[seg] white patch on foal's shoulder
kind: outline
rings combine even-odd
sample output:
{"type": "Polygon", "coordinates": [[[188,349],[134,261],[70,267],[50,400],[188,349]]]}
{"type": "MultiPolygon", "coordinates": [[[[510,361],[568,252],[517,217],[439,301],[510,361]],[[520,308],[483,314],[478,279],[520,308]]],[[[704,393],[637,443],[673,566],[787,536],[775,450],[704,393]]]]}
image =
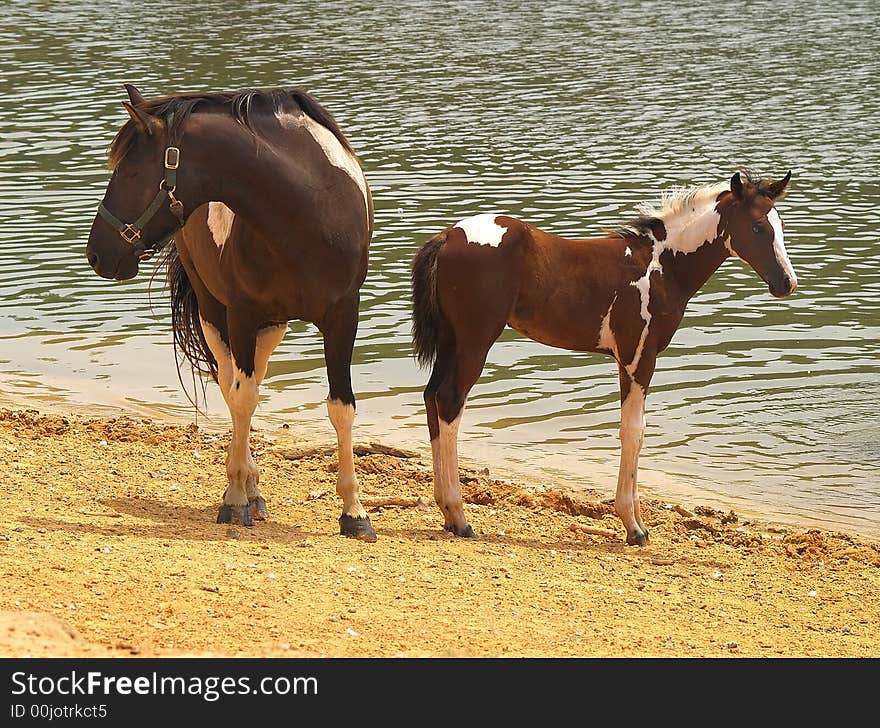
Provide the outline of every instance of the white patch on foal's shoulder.
{"type": "Polygon", "coordinates": [[[494,247],[498,246],[508,228],[498,225],[495,221],[498,215],[494,213],[484,213],[460,221],[453,226],[464,231],[468,243],[472,243],[494,247]]]}
{"type": "Polygon", "coordinates": [[[303,112],[278,112],[276,117],[283,128],[293,128],[297,127],[306,129],[320,146],[330,163],[334,166],[346,172],[355,182],[362,192],[367,210],[369,215],[369,208],[367,186],[365,177],[358,161],[342,144],[332,131],[320,124],[303,112]]]}
{"type": "Polygon", "coordinates": [[[598,348],[607,350],[613,353],[615,357],[619,354],[616,340],[610,322],[611,313],[617,300],[617,295],[616,293],[608,309],[601,322],[597,344],[598,348]]]}
{"type": "Polygon", "coordinates": [[[222,248],[228,240],[234,220],[234,212],[222,202],[210,201],[208,205],[207,225],[218,248],[222,248]]]}

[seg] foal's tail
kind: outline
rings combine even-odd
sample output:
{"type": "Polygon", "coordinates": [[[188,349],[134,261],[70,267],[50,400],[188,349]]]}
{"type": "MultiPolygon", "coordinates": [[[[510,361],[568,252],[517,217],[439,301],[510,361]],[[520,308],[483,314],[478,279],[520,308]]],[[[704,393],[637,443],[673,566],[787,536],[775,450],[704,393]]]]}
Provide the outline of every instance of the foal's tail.
{"type": "Polygon", "coordinates": [[[422,367],[428,367],[432,365],[437,355],[441,316],[437,295],[436,278],[438,255],[446,237],[442,234],[433,238],[420,249],[413,260],[411,282],[413,306],[412,336],[414,349],[417,360],[422,367]]]}
{"type": "Polygon", "coordinates": [[[176,246],[172,244],[164,261],[167,267],[167,281],[171,297],[171,315],[175,356],[180,363],[182,355],[189,362],[194,374],[208,374],[217,382],[218,372],[217,363],[206,341],[201,327],[198,302],[195,292],[182,264],[176,246]]]}

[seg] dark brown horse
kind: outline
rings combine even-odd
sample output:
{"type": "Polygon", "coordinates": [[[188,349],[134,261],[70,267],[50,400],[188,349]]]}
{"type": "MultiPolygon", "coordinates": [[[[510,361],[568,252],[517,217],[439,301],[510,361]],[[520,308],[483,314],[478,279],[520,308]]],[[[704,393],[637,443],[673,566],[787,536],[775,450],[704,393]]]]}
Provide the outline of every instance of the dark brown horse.
{"type": "Polygon", "coordinates": [[[628,544],[646,545],[649,534],[641,518],[637,481],[638,459],[644,433],[644,404],[658,354],[666,348],[682,320],[687,302],[730,255],[747,261],[777,298],[793,293],[798,282],[784,247],[782,221],[774,206],[790,180],[790,171],[782,180],[757,179],[747,173],[735,173],[729,183],[691,189],[666,196],[659,207],[641,206],[641,216],[605,237],[587,240],[567,240],[540,230],[511,216],[485,214],[466,219],[444,230],[421,248],[413,262],[413,342],[420,364],[434,366],[424,394],[433,457],[435,498],[443,513],[446,528],[461,536],[474,535],[464,515],[457,462],[457,434],[467,395],[482,372],[489,349],[507,325],[531,339],[556,347],[611,355],[618,363],[621,403],[621,458],[615,505],[626,529],[628,544]]]}
{"type": "Polygon", "coordinates": [[[366,276],[373,215],[371,195],[356,155],[331,115],[311,96],[299,90],[280,89],[209,94],[182,94],[146,100],[129,84],[128,120],[118,133],[110,149],[111,178],[88,240],[87,257],[94,270],[103,277],[125,281],[137,275],[139,263],[173,238],[174,244],[167,258],[175,342],[194,368],[211,374],[220,387],[231,414],[233,429],[227,459],[228,483],[217,522],[249,524],[268,515],[259,487],[259,473],[249,447],[249,429],[270,355],[284,336],[289,319],[313,322],[322,333],[329,386],[328,412],[337,434],[339,462],[337,490],[343,502],[340,530],[343,535],[371,541],[377,538],[359,498],[353,463],[351,432],[356,407],[350,380],[350,363],[358,322],[359,290],[366,276]]]}

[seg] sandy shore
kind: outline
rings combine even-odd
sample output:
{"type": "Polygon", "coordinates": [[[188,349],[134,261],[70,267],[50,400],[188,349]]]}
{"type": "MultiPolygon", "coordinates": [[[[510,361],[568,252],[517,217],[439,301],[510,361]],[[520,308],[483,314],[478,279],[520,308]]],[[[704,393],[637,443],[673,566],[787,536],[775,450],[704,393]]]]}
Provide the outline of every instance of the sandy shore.
{"type": "Polygon", "coordinates": [[[426,453],[388,453],[368,444],[361,445],[356,467],[379,539],[372,545],[336,536],[340,504],[335,494],[335,456],[321,443],[299,443],[289,430],[253,433],[252,440],[272,518],[250,529],[214,523],[224,486],[225,435],[142,419],[70,417],[20,410],[0,410],[0,459],[5,474],[0,490],[8,512],[0,528],[0,656],[547,656],[753,656],[880,657],[880,543],[845,533],[776,528],[691,504],[645,503],[652,543],[646,548],[626,547],[621,523],[601,494],[577,493],[496,479],[486,470],[463,471],[468,516],[480,538],[466,541],[445,533],[432,497],[430,460],[426,453]]]}

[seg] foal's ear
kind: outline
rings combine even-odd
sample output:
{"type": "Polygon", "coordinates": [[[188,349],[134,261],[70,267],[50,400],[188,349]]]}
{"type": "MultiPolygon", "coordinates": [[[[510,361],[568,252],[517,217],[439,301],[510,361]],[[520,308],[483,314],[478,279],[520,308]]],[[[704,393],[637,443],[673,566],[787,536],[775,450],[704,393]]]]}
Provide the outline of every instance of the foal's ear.
{"type": "Polygon", "coordinates": [[[742,199],[745,195],[744,185],[739,172],[738,171],[732,175],[730,182],[730,188],[734,195],[738,199],[742,199]]]}
{"type": "Polygon", "coordinates": [[[130,102],[134,107],[145,101],[145,99],[139,90],[132,84],[126,83],[124,87],[129,97],[130,102]]]}
{"type": "Polygon", "coordinates": [[[771,183],[766,186],[764,191],[767,196],[774,200],[780,198],[784,193],[791,178],[791,171],[790,169],[785,177],[777,181],[771,183]]]}
{"type": "Polygon", "coordinates": [[[154,128],[158,127],[159,121],[147,113],[140,111],[128,102],[122,102],[129,114],[132,120],[141,132],[149,136],[153,134],[154,128]]]}

